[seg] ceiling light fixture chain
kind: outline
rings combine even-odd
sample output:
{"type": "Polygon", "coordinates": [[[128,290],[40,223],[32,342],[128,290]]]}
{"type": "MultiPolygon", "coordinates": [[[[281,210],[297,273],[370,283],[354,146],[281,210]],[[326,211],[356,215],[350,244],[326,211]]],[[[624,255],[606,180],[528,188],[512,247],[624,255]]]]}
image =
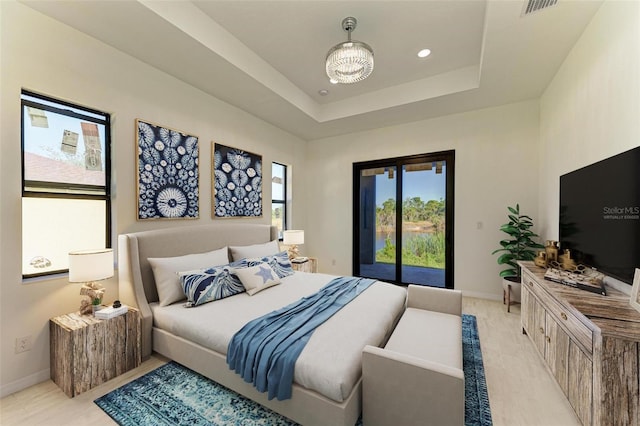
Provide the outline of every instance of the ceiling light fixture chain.
{"type": "Polygon", "coordinates": [[[361,81],[365,79],[372,73],[374,65],[373,55],[373,51],[371,47],[365,43],[358,41],[352,40],[351,34],[355,29],[357,25],[357,20],[353,17],[345,17],[342,22],[342,29],[348,33],[348,40],[337,45],[331,48],[328,53],[326,59],[326,72],[331,81],[344,84],[349,84],[361,81]]]}

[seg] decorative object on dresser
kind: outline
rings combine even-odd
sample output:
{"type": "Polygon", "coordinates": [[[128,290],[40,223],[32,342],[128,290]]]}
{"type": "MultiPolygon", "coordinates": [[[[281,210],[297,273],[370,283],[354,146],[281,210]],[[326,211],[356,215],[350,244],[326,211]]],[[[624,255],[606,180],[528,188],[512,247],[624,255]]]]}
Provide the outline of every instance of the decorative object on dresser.
{"type": "Polygon", "coordinates": [[[584,291],[544,279],[545,269],[537,267],[531,262],[519,262],[523,272],[521,321],[523,332],[527,334],[550,372],[568,399],[580,421],[585,425],[640,425],[640,313],[629,307],[629,296],[613,288],[607,288],[607,296],[584,291]]]}
{"type": "Polygon", "coordinates": [[[635,271],[633,285],[631,293],[630,301],[630,305],[640,313],[640,269],[636,268],[635,271]]]}
{"type": "Polygon", "coordinates": [[[578,271],[580,265],[583,269],[579,272],[580,274],[586,267],[582,265],[577,264],[575,260],[571,256],[571,251],[568,249],[564,249],[562,254],[558,256],[558,262],[562,267],[564,269],[570,271],[578,271]]]}
{"type": "Polygon", "coordinates": [[[551,240],[547,240],[544,247],[545,251],[547,264],[558,260],[559,242],[557,241],[551,240]]]}
{"type": "Polygon", "coordinates": [[[547,280],[599,294],[606,295],[606,290],[604,284],[604,275],[594,269],[586,267],[585,265],[573,265],[569,271],[559,263],[553,260],[543,277],[547,280]]]}
{"type": "Polygon", "coordinates": [[[301,258],[299,257],[291,261],[292,267],[295,271],[303,272],[318,273],[318,259],[314,257],[308,257],[301,258]],[[297,259],[303,259],[303,261],[297,261],[297,259]]]}
{"type": "Polygon", "coordinates": [[[100,307],[105,290],[97,281],[106,279],[114,276],[114,258],[112,249],[97,249],[93,250],[86,250],[74,251],[69,253],[69,282],[74,283],[80,282],[85,283],[79,293],[87,298],[82,300],[79,310],[81,314],[91,314],[100,307]]]}
{"type": "Polygon", "coordinates": [[[520,269],[517,262],[521,260],[534,260],[536,255],[533,249],[546,248],[532,239],[539,236],[531,231],[533,224],[533,220],[528,216],[520,213],[519,203],[514,207],[507,206],[509,222],[501,226],[499,229],[509,235],[509,238],[500,241],[501,248],[492,252],[492,254],[502,253],[497,260],[497,264],[507,266],[507,269],[501,271],[499,275],[503,278],[503,301],[507,306],[507,312],[510,312],[510,306],[514,303],[520,302],[521,274],[520,269]]]}
{"type": "Polygon", "coordinates": [[[91,316],[74,313],[58,316],[50,320],[50,360],[51,378],[69,397],[73,397],[103,383],[140,365],[141,359],[140,325],[139,314],[136,309],[130,308],[125,314],[104,320],[91,316]]]}
{"type": "Polygon", "coordinates": [[[136,135],[138,162],[138,219],[197,219],[200,215],[198,204],[198,137],[175,130],[138,120],[136,122],[136,135]]]}
{"type": "Polygon", "coordinates": [[[538,251],[538,253],[534,260],[535,265],[544,268],[547,266],[546,253],[545,251],[538,251]]]}
{"type": "Polygon", "coordinates": [[[288,246],[288,252],[289,258],[293,260],[299,256],[298,245],[304,244],[304,230],[285,230],[283,233],[283,244],[288,246]]]}
{"type": "Polygon", "coordinates": [[[262,217],[262,156],[257,154],[215,143],[212,143],[213,153],[212,189],[214,202],[212,216],[216,218],[249,217],[262,217]]]}

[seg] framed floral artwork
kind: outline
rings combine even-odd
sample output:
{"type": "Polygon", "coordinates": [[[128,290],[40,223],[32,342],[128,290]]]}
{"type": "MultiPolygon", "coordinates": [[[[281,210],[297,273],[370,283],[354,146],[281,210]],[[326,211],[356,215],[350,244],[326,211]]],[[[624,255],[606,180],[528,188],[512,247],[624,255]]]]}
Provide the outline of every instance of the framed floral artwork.
{"type": "Polygon", "coordinates": [[[262,217],[262,156],[245,151],[219,144],[213,143],[213,159],[212,188],[214,203],[212,217],[217,218],[246,217],[262,217]]]}
{"type": "Polygon", "coordinates": [[[183,133],[176,130],[156,125],[137,119],[136,126],[138,180],[137,184],[138,204],[138,219],[194,219],[199,217],[199,184],[198,161],[198,137],[183,133]]]}

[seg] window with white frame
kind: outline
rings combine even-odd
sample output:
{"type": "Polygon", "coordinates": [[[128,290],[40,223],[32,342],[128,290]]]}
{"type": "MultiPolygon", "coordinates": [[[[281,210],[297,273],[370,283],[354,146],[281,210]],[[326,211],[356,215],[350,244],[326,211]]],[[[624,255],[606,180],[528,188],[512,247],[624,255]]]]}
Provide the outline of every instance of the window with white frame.
{"type": "Polygon", "coordinates": [[[272,225],[278,227],[279,240],[283,238],[283,231],[287,229],[287,210],[286,206],[287,194],[287,184],[286,180],[287,170],[287,166],[285,165],[273,162],[272,165],[272,225]]]}
{"type": "Polygon", "coordinates": [[[28,278],[66,272],[68,268],[68,252],[76,250],[111,247],[110,192],[110,118],[109,114],[23,90],[21,96],[22,118],[21,131],[22,159],[22,278],[28,278]]]}

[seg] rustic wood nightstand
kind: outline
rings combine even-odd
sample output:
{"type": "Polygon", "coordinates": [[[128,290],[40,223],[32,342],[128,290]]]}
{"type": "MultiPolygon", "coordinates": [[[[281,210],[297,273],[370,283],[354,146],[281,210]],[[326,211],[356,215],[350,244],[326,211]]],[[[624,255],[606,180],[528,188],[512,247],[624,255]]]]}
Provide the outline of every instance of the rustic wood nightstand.
{"type": "Polygon", "coordinates": [[[296,271],[305,272],[316,273],[318,268],[317,263],[317,258],[315,258],[309,257],[307,261],[302,263],[296,263],[292,262],[292,269],[296,271]]]}
{"type": "Polygon", "coordinates": [[[140,365],[141,361],[141,329],[139,312],[130,306],[128,312],[119,316],[104,320],[98,319],[90,315],[81,315],[75,312],[50,319],[50,364],[51,378],[69,397],[73,397],[103,383],[140,365]]]}

